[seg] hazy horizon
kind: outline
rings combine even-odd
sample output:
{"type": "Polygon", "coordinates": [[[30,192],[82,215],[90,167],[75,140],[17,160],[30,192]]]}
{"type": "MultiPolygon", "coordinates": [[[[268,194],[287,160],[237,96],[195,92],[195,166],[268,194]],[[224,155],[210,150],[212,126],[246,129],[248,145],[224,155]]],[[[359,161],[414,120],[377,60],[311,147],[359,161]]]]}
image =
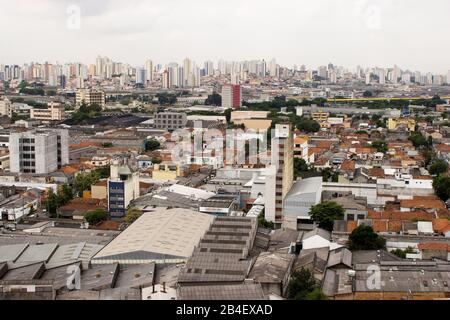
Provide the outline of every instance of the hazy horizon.
{"type": "Polygon", "coordinates": [[[447,16],[450,11],[450,2],[446,0],[434,0],[426,5],[420,0],[282,0],[276,2],[265,0],[226,1],[202,0],[185,1],[181,0],[130,0],[126,2],[115,0],[94,1],[82,0],[22,0],[12,1],[0,0],[0,18],[5,26],[0,47],[0,64],[21,64],[33,62],[69,63],[74,62],[93,64],[98,54],[109,57],[115,61],[137,66],[143,65],[147,58],[157,63],[181,62],[187,56],[201,65],[205,60],[212,60],[216,65],[219,58],[228,61],[238,61],[275,58],[279,64],[290,68],[304,64],[310,70],[329,63],[354,70],[357,66],[391,68],[396,64],[404,70],[446,74],[450,68],[450,60],[447,56],[450,49],[450,41],[446,31],[450,30],[450,21],[447,16]]]}

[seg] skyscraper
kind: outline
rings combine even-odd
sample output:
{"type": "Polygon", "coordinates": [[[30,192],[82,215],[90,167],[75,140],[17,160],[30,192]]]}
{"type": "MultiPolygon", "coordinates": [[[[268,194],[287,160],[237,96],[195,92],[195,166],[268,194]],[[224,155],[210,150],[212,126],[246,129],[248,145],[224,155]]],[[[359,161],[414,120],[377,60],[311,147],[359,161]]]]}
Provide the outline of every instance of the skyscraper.
{"type": "Polygon", "coordinates": [[[230,84],[228,85],[224,85],[222,88],[222,107],[227,108],[238,108],[242,106],[242,89],[240,85],[230,84]]]}
{"type": "Polygon", "coordinates": [[[206,61],[204,64],[205,74],[206,76],[210,76],[214,74],[214,66],[212,61],[206,61]]]}
{"type": "Polygon", "coordinates": [[[145,63],[146,76],[146,80],[149,82],[153,81],[153,64],[152,60],[147,60],[145,63]]]}
{"type": "Polygon", "coordinates": [[[276,124],[274,136],[271,141],[272,149],[271,158],[272,156],[272,163],[275,167],[276,173],[275,172],[276,178],[274,194],[274,204],[272,207],[276,208],[273,212],[266,215],[266,219],[274,222],[279,225],[282,223],[283,217],[283,202],[286,196],[289,192],[293,184],[294,177],[293,174],[293,137],[290,123],[284,123],[282,124],[276,124]]]}

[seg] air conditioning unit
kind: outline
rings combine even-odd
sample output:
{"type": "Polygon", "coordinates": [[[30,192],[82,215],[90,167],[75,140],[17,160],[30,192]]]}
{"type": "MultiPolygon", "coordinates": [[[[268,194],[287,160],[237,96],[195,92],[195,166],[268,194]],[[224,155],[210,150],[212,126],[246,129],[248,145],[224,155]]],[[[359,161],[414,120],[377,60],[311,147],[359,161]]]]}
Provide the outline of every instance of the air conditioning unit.
{"type": "Polygon", "coordinates": [[[348,270],[347,273],[348,276],[351,277],[355,277],[356,275],[356,271],[354,270],[348,270]]]}

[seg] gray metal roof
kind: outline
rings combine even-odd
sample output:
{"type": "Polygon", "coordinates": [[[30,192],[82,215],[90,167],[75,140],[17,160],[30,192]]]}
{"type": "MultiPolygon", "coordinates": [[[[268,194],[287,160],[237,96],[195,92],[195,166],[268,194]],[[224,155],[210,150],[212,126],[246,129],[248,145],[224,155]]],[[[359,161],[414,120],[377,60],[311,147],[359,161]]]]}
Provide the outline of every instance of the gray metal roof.
{"type": "Polygon", "coordinates": [[[35,263],[23,265],[17,265],[8,263],[8,270],[1,280],[28,280],[39,279],[45,269],[44,263],[40,262],[39,263],[35,263]]]}
{"type": "Polygon", "coordinates": [[[331,233],[328,231],[320,228],[316,228],[304,234],[302,240],[305,240],[316,235],[318,235],[323,238],[327,240],[331,240],[331,233]]]}
{"type": "Polygon", "coordinates": [[[257,258],[248,276],[249,279],[253,279],[257,282],[264,283],[278,283],[282,282],[286,275],[289,271],[295,259],[295,255],[287,253],[281,252],[262,252],[257,258]]]}
{"type": "Polygon", "coordinates": [[[94,266],[93,268],[83,271],[81,275],[81,286],[82,290],[100,290],[109,288],[113,287],[119,271],[119,264],[117,263],[104,265],[94,266]]]}
{"type": "Polygon", "coordinates": [[[47,262],[55,251],[58,246],[55,242],[50,244],[40,244],[32,245],[26,248],[26,249],[15,262],[19,263],[40,262],[47,262]]]}
{"type": "Polygon", "coordinates": [[[322,177],[311,177],[313,178],[309,178],[298,181],[294,183],[286,197],[298,196],[298,195],[311,193],[315,193],[319,191],[321,186],[322,186],[322,177]]]}
{"type": "Polygon", "coordinates": [[[151,286],[153,284],[155,273],[155,263],[148,263],[150,264],[145,264],[131,265],[121,268],[115,283],[115,288],[139,288],[151,286]]]}
{"type": "Polygon", "coordinates": [[[260,284],[236,284],[234,285],[219,285],[197,286],[183,286],[178,288],[177,296],[179,300],[265,300],[267,299],[264,294],[260,284]]]}
{"type": "Polygon", "coordinates": [[[29,243],[24,243],[22,244],[16,244],[10,245],[0,246],[0,262],[6,262],[10,261],[13,262],[17,260],[18,258],[29,245],[27,244],[29,243]]]}
{"type": "Polygon", "coordinates": [[[215,217],[210,215],[197,212],[188,209],[176,208],[169,209],[163,208],[155,208],[154,211],[145,213],[137,220],[95,255],[93,259],[95,261],[110,260],[128,263],[133,260],[185,259],[190,256],[201,237],[211,224],[215,217]]]}

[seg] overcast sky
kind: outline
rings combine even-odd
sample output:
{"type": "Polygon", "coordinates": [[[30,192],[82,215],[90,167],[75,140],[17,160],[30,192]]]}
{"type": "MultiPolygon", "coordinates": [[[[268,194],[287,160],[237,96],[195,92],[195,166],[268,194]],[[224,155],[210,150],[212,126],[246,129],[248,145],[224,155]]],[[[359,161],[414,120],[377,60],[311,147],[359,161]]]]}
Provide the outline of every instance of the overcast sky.
{"type": "Polygon", "coordinates": [[[201,64],[209,58],[216,63],[218,59],[233,60],[266,59],[276,58],[279,64],[290,67],[305,64],[309,69],[332,63],[353,68],[357,65],[387,67],[397,64],[404,69],[427,71],[444,74],[450,69],[450,1],[445,0],[204,0],[0,0],[0,20],[2,24],[0,35],[0,63],[17,64],[34,61],[94,63],[98,54],[105,55],[117,61],[141,66],[147,57],[157,63],[180,62],[187,56],[201,64]],[[78,20],[78,8],[81,14],[78,20]]]}

